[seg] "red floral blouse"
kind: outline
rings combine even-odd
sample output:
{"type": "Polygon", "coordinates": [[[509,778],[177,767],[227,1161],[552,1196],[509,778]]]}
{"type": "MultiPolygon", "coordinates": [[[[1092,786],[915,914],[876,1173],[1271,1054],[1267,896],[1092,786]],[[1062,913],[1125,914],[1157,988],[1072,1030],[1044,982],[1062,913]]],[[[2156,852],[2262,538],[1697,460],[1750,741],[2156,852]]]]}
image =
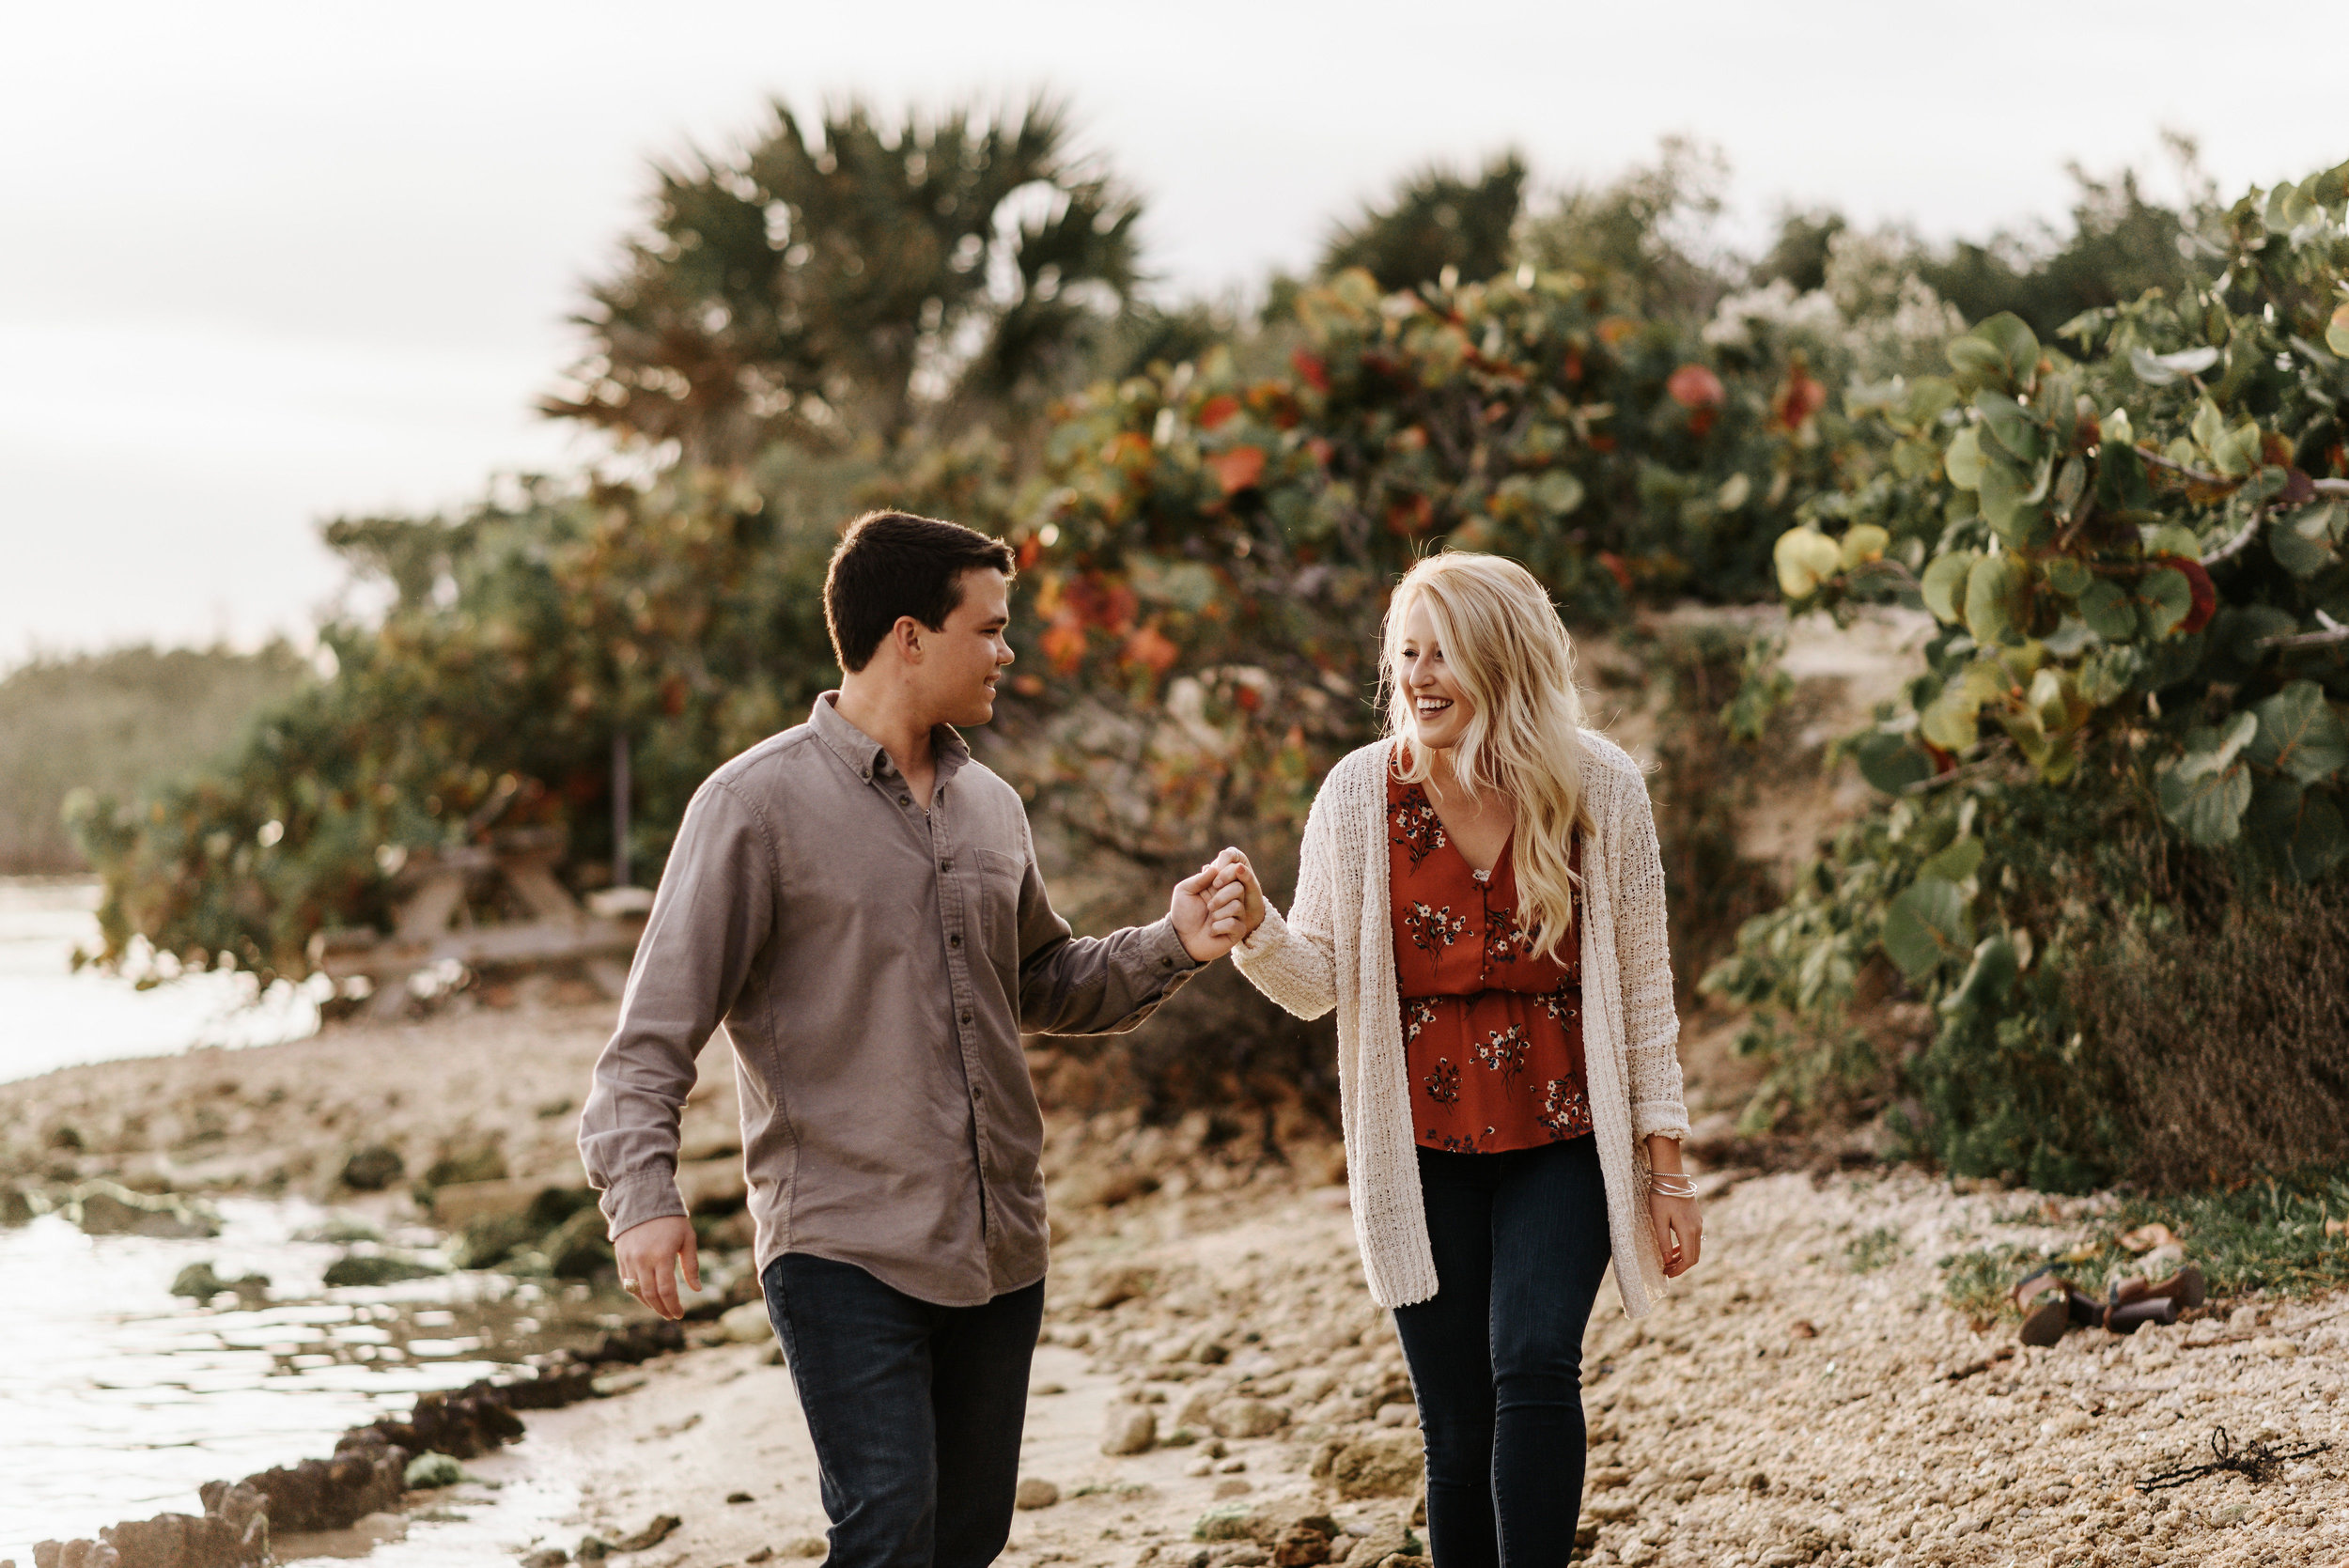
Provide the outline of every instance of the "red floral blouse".
{"type": "MultiPolygon", "coordinates": [[[[1456,1152],[1492,1152],[1538,1146],[1586,1135],[1592,1127],[1584,1068],[1579,942],[1568,944],[1564,963],[1534,956],[1531,938],[1517,924],[1512,846],[1506,846],[1489,874],[1479,877],[1452,844],[1422,786],[1402,783],[1388,773],[1391,910],[1415,1136],[1423,1146],[1456,1152]]],[[[1579,837],[1571,851],[1579,872],[1579,837]]]]}

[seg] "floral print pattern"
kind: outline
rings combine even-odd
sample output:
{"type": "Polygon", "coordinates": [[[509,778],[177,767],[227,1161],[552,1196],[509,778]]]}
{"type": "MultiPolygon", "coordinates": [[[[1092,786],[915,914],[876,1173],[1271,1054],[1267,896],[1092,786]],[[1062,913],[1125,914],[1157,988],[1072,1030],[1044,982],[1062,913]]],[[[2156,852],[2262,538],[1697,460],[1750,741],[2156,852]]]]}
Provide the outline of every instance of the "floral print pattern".
{"type": "Polygon", "coordinates": [[[1464,916],[1455,916],[1449,906],[1431,911],[1424,903],[1414,903],[1403,917],[1404,926],[1413,943],[1423,950],[1433,952],[1439,946],[1450,946],[1468,931],[1468,922],[1464,916]]]}
{"type": "Polygon", "coordinates": [[[1535,955],[1534,936],[1519,924],[1514,873],[1507,845],[1488,872],[1479,877],[1449,837],[1423,789],[1390,779],[1389,895],[1415,1141],[1425,1147],[1457,1153],[1487,1153],[1543,1145],[1590,1134],[1591,1115],[1583,1070],[1579,939],[1556,958],[1535,955]]]}
{"type": "Polygon", "coordinates": [[[1412,868],[1416,870],[1430,854],[1448,846],[1449,841],[1439,816],[1420,785],[1408,786],[1400,800],[1393,802],[1391,809],[1392,843],[1408,853],[1412,868]]]}

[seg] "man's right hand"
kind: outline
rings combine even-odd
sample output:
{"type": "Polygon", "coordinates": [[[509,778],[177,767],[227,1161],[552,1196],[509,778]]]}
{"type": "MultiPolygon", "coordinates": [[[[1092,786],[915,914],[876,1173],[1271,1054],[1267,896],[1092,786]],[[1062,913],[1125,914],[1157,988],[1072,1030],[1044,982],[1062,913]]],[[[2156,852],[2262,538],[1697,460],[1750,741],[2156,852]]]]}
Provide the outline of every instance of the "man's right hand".
{"type": "Polygon", "coordinates": [[[695,1234],[690,1220],[682,1216],[668,1216],[641,1223],[620,1234],[614,1244],[622,1287],[662,1318],[680,1319],[684,1311],[677,1278],[681,1268],[688,1289],[701,1290],[695,1234]]]}

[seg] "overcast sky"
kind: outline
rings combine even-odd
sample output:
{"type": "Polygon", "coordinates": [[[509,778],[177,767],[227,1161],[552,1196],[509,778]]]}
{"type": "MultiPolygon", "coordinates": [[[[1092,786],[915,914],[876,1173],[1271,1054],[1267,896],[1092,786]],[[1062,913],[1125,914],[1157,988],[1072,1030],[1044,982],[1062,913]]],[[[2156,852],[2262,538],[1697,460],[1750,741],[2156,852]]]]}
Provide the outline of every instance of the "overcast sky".
{"type": "MultiPolygon", "coordinates": [[[[777,95],[806,110],[851,91],[885,106],[1065,94],[1096,148],[1146,195],[1148,254],[1171,293],[1239,287],[1311,258],[1329,225],[1428,158],[1471,162],[1516,144],[1548,185],[1610,177],[1680,132],[1725,152],[1740,223],[1757,234],[1780,203],[1823,204],[1944,238],[2062,213],[2070,158],[2102,173],[2135,163],[2170,187],[2161,128],[2196,134],[2222,190],[2303,176],[2349,155],[2338,98],[2316,87],[2263,91],[2222,57],[2219,13],[2203,4],[1982,0],[1961,10],[1813,0],[1632,6],[1225,3],[785,3],[414,0],[395,8],[246,0],[88,3],[15,10],[0,71],[0,668],[39,651],[303,632],[338,583],[314,526],[334,514],[459,502],[494,471],[575,461],[587,449],[529,410],[572,346],[562,318],[640,209],[649,157],[733,142],[777,95]]],[[[2339,5],[2272,0],[2252,13],[2268,40],[2331,37],[2339,5]]]]}

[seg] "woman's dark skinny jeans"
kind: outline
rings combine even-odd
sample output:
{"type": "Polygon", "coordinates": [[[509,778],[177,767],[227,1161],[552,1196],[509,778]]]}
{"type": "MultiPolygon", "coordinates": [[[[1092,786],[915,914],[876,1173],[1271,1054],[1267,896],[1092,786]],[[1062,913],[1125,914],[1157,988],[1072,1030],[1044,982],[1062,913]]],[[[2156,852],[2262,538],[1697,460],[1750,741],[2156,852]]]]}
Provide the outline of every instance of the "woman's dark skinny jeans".
{"type": "Polygon", "coordinates": [[[1584,1476],[1586,1433],[1579,1381],[1581,1337],[1610,1255],[1607,1198],[1593,1137],[1529,1149],[1481,1155],[1418,1149],[1419,1170],[1439,1287],[1433,1298],[1394,1311],[1425,1438],[1429,1545],[1438,1568],[1549,1568],[1566,1563],[1573,1548],[1584,1476]]]}

